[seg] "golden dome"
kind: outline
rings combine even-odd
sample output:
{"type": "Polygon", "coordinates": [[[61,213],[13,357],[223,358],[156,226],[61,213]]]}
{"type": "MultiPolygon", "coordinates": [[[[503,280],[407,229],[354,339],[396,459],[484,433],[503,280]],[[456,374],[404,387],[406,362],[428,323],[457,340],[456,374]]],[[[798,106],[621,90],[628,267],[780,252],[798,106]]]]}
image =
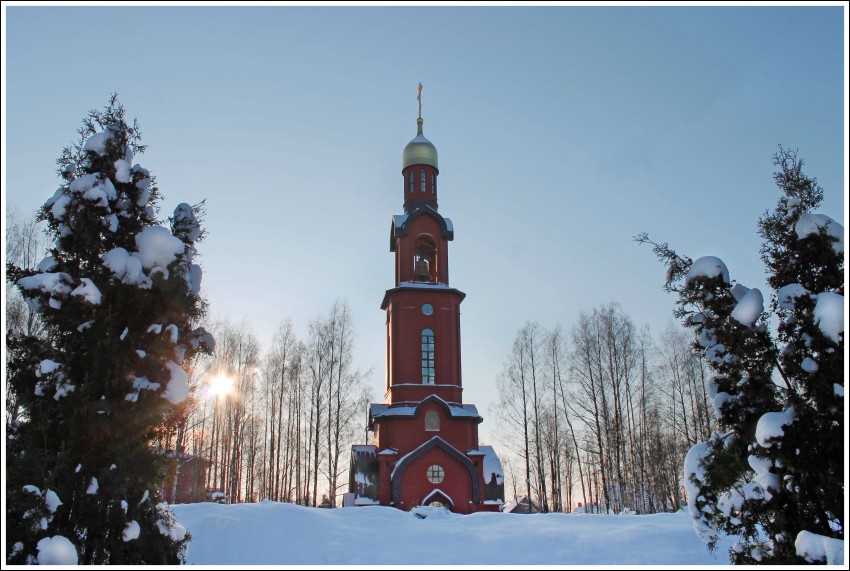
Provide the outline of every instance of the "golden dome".
{"type": "Polygon", "coordinates": [[[436,147],[426,138],[424,137],[422,128],[423,120],[419,117],[417,120],[417,136],[408,143],[404,149],[403,154],[403,170],[412,165],[419,164],[423,164],[432,166],[438,169],[438,156],[436,147]]]}

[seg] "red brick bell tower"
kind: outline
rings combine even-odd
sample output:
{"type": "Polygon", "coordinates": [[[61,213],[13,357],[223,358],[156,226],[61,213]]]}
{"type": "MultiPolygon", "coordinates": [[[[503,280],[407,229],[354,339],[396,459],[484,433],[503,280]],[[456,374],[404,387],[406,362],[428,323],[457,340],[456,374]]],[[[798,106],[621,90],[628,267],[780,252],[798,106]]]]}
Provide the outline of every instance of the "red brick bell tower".
{"type": "Polygon", "coordinates": [[[416,136],[403,151],[403,214],[393,216],[390,231],[390,251],[395,253],[394,287],[386,291],[381,307],[386,313],[386,402],[370,404],[368,427],[372,434],[372,444],[353,446],[348,505],[390,505],[403,509],[418,505],[439,504],[459,513],[498,511],[503,499],[503,477],[500,463],[491,446],[478,446],[478,425],[483,419],[473,404],[462,404],[460,332],[460,305],[466,294],[449,285],[448,244],[454,237],[453,222],[438,212],[438,157],[436,147],[424,136],[421,103],[416,136]]]}

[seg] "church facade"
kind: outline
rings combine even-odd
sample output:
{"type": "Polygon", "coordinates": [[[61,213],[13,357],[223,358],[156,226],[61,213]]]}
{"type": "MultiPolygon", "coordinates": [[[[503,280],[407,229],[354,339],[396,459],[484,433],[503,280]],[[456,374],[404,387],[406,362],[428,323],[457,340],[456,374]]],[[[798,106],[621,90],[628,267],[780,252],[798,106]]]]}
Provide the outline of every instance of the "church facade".
{"type": "Polygon", "coordinates": [[[380,308],[386,312],[386,383],[385,402],[371,404],[368,413],[368,428],[372,443],[352,446],[349,490],[344,505],[387,505],[406,510],[417,505],[438,505],[463,514],[481,511],[499,511],[504,499],[502,466],[492,447],[479,445],[478,426],[483,419],[474,405],[462,403],[460,328],[460,306],[466,294],[449,284],[448,243],[454,239],[453,223],[438,211],[438,165],[436,148],[423,134],[423,122],[420,111],[416,136],[405,148],[403,154],[403,214],[393,216],[390,229],[390,250],[395,256],[394,287],[386,291],[380,308]]]}

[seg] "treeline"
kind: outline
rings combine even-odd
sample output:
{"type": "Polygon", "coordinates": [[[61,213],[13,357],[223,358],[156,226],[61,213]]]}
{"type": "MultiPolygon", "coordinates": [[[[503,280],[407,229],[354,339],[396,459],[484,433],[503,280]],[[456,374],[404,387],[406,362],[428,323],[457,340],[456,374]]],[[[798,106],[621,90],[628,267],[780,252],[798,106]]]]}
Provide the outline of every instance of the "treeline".
{"type": "Polygon", "coordinates": [[[184,412],[163,436],[159,445],[181,457],[186,454],[211,460],[205,484],[213,499],[223,498],[230,502],[251,502],[267,499],[315,506],[326,497],[331,506],[335,506],[348,483],[348,452],[354,440],[363,438],[363,415],[372,397],[365,381],[368,373],[355,368],[353,361],[354,326],[346,303],[336,302],[327,314],[310,322],[308,336],[300,340],[290,319],[279,325],[269,346],[263,348],[248,324],[222,320],[208,326],[216,338],[216,350],[212,357],[195,363],[191,375],[195,382],[192,399],[184,412]]]}
{"type": "Polygon", "coordinates": [[[656,342],[647,329],[639,329],[621,307],[613,303],[582,314],[566,334],[560,327],[548,330],[535,323],[527,323],[518,333],[497,382],[500,399],[490,412],[497,420],[498,437],[505,446],[502,453],[506,479],[506,492],[530,497],[542,511],[570,512],[580,504],[583,510],[646,513],[678,510],[687,503],[682,473],[683,458],[692,445],[708,438],[716,428],[711,401],[704,386],[710,370],[693,349],[689,335],[672,324],[656,342]]]}

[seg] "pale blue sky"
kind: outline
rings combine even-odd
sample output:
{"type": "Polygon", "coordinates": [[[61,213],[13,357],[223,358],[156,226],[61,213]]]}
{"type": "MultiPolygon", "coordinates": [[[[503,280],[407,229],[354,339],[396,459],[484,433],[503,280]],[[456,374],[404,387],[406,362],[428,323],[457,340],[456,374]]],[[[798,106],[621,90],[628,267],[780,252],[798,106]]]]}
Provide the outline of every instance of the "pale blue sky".
{"type": "Polygon", "coordinates": [[[115,90],[132,118],[138,118],[148,150],[138,161],[158,176],[164,216],[180,202],[207,200],[207,240],[199,246],[205,271],[203,289],[213,316],[247,320],[266,343],[282,318],[292,317],[301,332],[338,297],[349,301],[358,331],[356,349],[360,366],[376,368],[371,380],[377,401],[383,398],[385,317],[379,306],[384,290],[393,286],[393,256],[388,249],[391,216],[402,212],[401,152],[415,132],[417,82],[423,82],[424,131],[440,153],[440,212],[454,220],[455,238],[449,252],[451,284],[468,294],[461,308],[464,398],[485,413],[481,441],[488,442],[494,422],[486,408],[496,399],[495,380],[516,333],[527,319],[570,329],[580,313],[614,300],[657,336],[670,320],[675,299],[661,290],[665,270],[646,247],[634,245],[632,237],[642,231],[692,257],[715,254],[726,261],[734,280],[766,291],[755,221],[778,199],[770,160],[779,143],[798,150],[827,193],[822,211],[844,224],[846,181],[845,13],[843,7],[200,7],[5,7],[4,204],[29,212],[45,201],[56,189],[55,160],[90,108],[102,108],[115,90]]]}

